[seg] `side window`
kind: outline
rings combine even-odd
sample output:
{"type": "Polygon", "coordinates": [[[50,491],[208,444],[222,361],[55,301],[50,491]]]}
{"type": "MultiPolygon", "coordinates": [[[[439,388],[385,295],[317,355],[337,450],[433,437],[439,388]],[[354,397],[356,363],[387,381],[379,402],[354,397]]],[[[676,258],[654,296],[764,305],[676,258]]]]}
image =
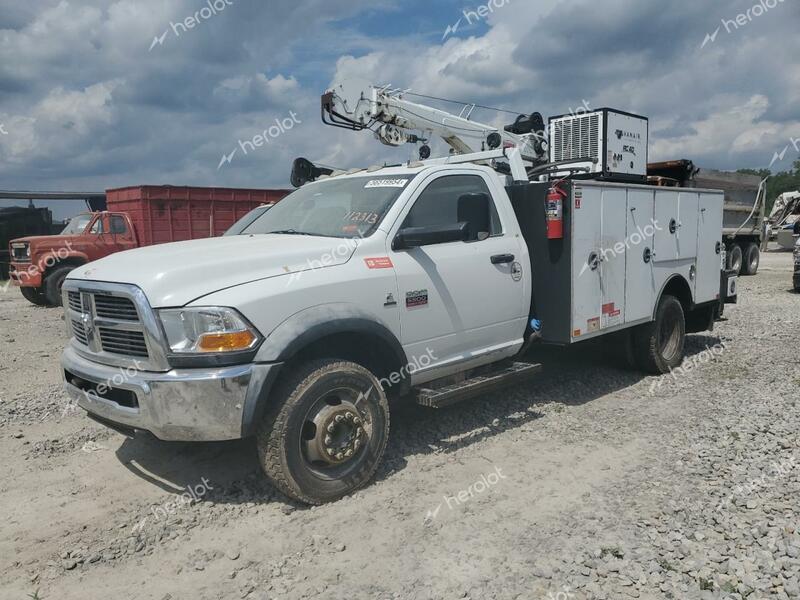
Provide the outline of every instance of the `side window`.
{"type": "Polygon", "coordinates": [[[99,217],[94,223],[91,228],[90,231],[91,234],[100,234],[104,233],[104,217],[99,217]]]}
{"type": "Polygon", "coordinates": [[[127,228],[125,220],[122,216],[116,215],[112,215],[110,221],[110,232],[113,234],[123,234],[127,233],[127,228]]]}
{"type": "Polygon", "coordinates": [[[491,194],[485,182],[479,175],[455,175],[442,177],[433,181],[419,196],[407,216],[402,227],[425,227],[447,225],[451,225],[459,222],[458,213],[458,200],[463,194],[478,193],[486,193],[490,199],[490,236],[502,235],[502,226],[491,194]]]}

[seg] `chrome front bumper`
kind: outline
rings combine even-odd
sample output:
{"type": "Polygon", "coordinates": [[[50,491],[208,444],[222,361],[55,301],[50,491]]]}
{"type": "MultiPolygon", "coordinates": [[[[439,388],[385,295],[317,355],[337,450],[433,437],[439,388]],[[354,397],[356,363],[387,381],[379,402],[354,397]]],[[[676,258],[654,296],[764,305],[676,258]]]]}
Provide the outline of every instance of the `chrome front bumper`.
{"type": "Polygon", "coordinates": [[[128,429],[148,431],[161,440],[170,441],[219,441],[243,438],[247,429],[246,423],[252,420],[266,381],[271,381],[270,372],[280,368],[280,364],[250,364],[228,367],[200,369],[175,369],[165,372],[140,371],[99,364],[88,360],[68,346],[62,354],[61,362],[64,372],[64,388],[71,399],[93,416],[128,429]],[[117,390],[127,390],[135,395],[137,406],[128,407],[77,387],[70,381],[70,374],[88,382],[117,390]]]}

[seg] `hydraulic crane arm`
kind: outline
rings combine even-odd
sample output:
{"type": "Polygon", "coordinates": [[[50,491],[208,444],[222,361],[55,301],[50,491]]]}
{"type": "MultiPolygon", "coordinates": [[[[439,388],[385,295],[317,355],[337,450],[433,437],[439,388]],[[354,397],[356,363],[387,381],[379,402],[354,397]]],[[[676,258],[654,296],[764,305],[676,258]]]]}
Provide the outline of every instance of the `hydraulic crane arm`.
{"type": "Polygon", "coordinates": [[[516,148],[528,167],[544,162],[546,150],[542,123],[540,128],[533,125],[519,128],[520,120],[511,126],[502,129],[468,119],[471,108],[466,106],[461,115],[455,115],[442,110],[406,100],[401,92],[383,87],[351,85],[346,83],[337,85],[322,96],[322,119],[327,124],[353,130],[371,129],[382,143],[393,146],[427,141],[424,135],[441,137],[458,154],[468,154],[501,148],[507,149],[516,148]],[[411,132],[421,132],[421,136],[411,132]]]}

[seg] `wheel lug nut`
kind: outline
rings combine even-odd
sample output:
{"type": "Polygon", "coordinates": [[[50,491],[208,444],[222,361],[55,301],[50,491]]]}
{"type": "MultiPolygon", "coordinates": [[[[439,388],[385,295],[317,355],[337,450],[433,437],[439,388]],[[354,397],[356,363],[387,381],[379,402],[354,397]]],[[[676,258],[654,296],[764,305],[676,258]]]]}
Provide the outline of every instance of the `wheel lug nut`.
{"type": "Polygon", "coordinates": [[[355,416],[354,414],[349,412],[348,414],[347,412],[347,418],[350,420],[354,420],[355,416]]]}
{"type": "Polygon", "coordinates": [[[355,417],[353,421],[356,425],[360,425],[361,423],[361,419],[357,417],[355,417]]]}
{"type": "Polygon", "coordinates": [[[327,427],[327,431],[332,434],[335,429],[335,427],[334,423],[330,423],[327,427]]]}
{"type": "Polygon", "coordinates": [[[335,421],[338,423],[340,423],[344,421],[344,416],[340,414],[335,416],[335,421]]]}
{"type": "Polygon", "coordinates": [[[325,445],[331,445],[333,440],[332,440],[331,436],[326,436],[324,440],[325,445]]]}
{"type": "Polygon", "coordinates": [[[329,456],[333,456],[334,454],[334,450],[329,448],[327,449],[327,453],[329,456]]]}
{"type": "Polygon", "coordinates": [[[350,457],[352,456],[353,452],[353,450],[352,449],[349,449],[345,452],[345,456],[349,458],[350,457]]]}
{"type": "Polygon", "coordinates": [[[336,459],[338,460],[342,460],[344,457],[343,453],[340,452],[336,454],[336,459]]]}

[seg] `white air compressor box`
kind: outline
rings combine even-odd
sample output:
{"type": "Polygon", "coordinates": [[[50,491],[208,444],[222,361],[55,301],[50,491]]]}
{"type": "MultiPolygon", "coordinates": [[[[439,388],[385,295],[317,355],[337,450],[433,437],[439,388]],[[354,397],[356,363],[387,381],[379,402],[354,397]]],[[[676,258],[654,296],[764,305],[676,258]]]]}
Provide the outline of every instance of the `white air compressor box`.
{"type": "Polygon", "coordinates": [[[570,174],[589,178],[628,182],[645,182],[647,176],[649,120],[645,117],[609,108],[604,108],[591,112],[552,116],[549,121],[549,144],[550,162],[562,163],[582,170],[570,174]]]}

